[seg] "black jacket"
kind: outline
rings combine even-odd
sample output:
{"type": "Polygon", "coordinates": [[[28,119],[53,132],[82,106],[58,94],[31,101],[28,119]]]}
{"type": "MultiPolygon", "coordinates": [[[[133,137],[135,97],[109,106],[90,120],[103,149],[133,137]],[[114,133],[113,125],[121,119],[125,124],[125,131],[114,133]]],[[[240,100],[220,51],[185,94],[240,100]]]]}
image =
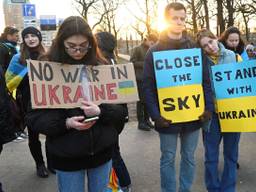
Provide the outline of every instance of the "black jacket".
{"type": "Polygon", "coordinates": [[[16,44],[12,42],[6,41],[4,41],[0,40],[0,64],[2,67],[4,71],[4,73],[7,69],[12,58],[17,52],[16,48],[16,44]]]}
{"type": "MultiPolygon", "coordinates": [[[[143,85],[144,94],[148,111],[151,117],[154,121],[160,117],[160,112],[158,102],[156,83],[154,71],[153,60],[153,52],[161,51],[166,50],[187,49],[196,47],[194,43],[187,36],[183,35],[182,39],[178,40],[174,40],[169,38],[166,32],[163,32],[160,37],[160,39],[157,44],[156,44],[152,47],[151,47],[147,53],[144,64],[144,70],[143,77],[144,87],[143,85]]],[[[193,122],[180,123],[176,123],[170,124],[169,128],[156,127],[156,130],[162,133],[173,133],[188,132],[196,130],[200,128],[201,126],[201,122],[199,121],[191,121],[193,122]]]]}
{"type": "Polygon", "coordinates": [[[0,65],[0,145],[4,144],[13,140],[14,138],[15,140],[15,134],[14,136],[15,128],[13,122],[10,106],[10,98],[8,94],[7,95],[7,90],[4,76],[2,67],[0,65]]]}
{"type": "Polygon", "coordinates": [[[50,154],[53,167],[58,170],[69,171],[73,171],[97,167],[109,161],[112,157],[112,147],[117,141],[118,137],[117,124],[124,124],[126,113],[124,105],[106,104],[99,105],[101,112],[99,119],[89,130],[79,131],[75,129],[67,129],[66,124],[66,120],[68,117],[84,115],[83,111],[79,108],[69,109],[41,109],[28,111],[26,118],[27,125],[36,131],[46,135],[47,136],[46,143],[49,154],[50,154]]]}
{"type": "Polygon", "coordinates": [[[65,124],[66,118],[79,115],[83,115],[83,111],[80,109],[42,109],[29,111],[26,117],[28,125],[33,129],[47,136],[47,148],[52,158],[53,168],[60,170],[72,171],[97,167],[111,159],[112,145],[117,141],[118,135],[114,125],[121,121],[124,121],[125,115],[124,107],[122,105],[102,104],[100,105],[101,113],[99,120],[88,130],[80,131],[73,129],[68,130],[65,124]]]}
{"type": "Polygon", "coordinates": [[[146,54],[149,48],[145,43],[142,43],[142,44],[138,46],[133,49],[131,54],[130,61],[133,63],[136,77],[137,82],[138,81],[142,81],[143,77],[143,74],[144,62],[146,54]]]}
{"type": "MultiPolygon", "coordinates": [[[[17,88],[16,95],[16,100],[21,110],[21,112],[23,116],[27,113],[27,111],[31,109],[30,94],[30,90],[28,74],[26,74],[23,78],[21,82],[17,88]]],[[[27,59],[37,60],[39,56],[39,52],[35,51],[29,51],[29,58],[27,59]]],[[[21,63],[21,65],[27,65],[26,63],[24,64],[21,63]]]]}

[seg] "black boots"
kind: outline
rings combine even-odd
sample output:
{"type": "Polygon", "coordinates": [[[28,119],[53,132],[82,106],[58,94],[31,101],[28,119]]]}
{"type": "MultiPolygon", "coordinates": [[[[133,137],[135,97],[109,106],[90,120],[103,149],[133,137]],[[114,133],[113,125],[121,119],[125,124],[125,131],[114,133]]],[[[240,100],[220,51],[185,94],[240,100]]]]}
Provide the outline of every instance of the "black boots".
{"type": "Polygon", "coordinates": [[[141,102],[137,102],[136,108],[137,110],[138,127],[138,129],[146,131],[150,131],[154,127],[151,122],[150,122],[148,113],[146,109],[145,104],[141,102]]]}
{"type": "Polygon", "coordinates": [[[36,167],[37,169],[37,176],[43,178],[47,178],[49,175],[48,171],[44,164],[42,164],[36,167]]]}
{"type": "Polygon", "coordinates": [[[144,122],[138,122],[138,129],[145,131],[149,131],[152,129],[144,122]]]}
{"type": "Polygon", "coordinates": [[[148,118],[147,120],[145,120],[146,125],[147,125],[152,129],[154,129],[154,126],[148,118]]]}

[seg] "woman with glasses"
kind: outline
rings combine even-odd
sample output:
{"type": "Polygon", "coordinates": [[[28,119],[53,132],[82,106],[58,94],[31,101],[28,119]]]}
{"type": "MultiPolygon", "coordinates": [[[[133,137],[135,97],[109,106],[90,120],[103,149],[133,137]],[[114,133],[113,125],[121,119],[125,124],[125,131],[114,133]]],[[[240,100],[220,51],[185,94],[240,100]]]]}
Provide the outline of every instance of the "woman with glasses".
{"type": "MultiPolygon", "coordinates": [[[[47,136],[47,140],[46,144],[50,154],[53,167],[56,171],[59,192],[84,192],[86,188],[90,192],[105,192],[109,179],[110,170],[112,166],[112,149],[118,138],[118,134],[115,128],[116,123],[121,122],[125,120],[125,110],[122,105],[106,104],[97,105],[89,101],[82,101],[81,107],[72,109],[44,109],[31,111],[28,117],[29,123],[39,131],[47,136]],[[98,116],[98,120],[85,122],[84,119],[93,116],[98,116]],[[87,185],[85,188],[85,180],[87,177],[87,185]]],[[[55,39],[46,56],[46,60],[51,61],[70,64],[70,65],[77,64],[88,66],[94,66],[102,64],[106,62],[100,55],[95,39],[89,26],[83,18],[76,16],[71,16],[64,20],[58,31],[55,39]]]]}
{"type": "MultiPolygon", "coordinates": [[[[237,175],[237,168],[238,152],[240,136],[240,133],[230,132],[232,133],[222,133],[220,129],[219,118],[218,120],[217,110],[214,106],[214,98],[205,105],[211,105],[211,111],[212,115],[208,125],[209,125],[208,129],[203,131],[203,140],[205,151],[205,182],[208,192],[235,192],[237,175]],[[223,141],[224,165],[224,169],[220,178],[219,169],[218,170],[219,155],[220,143],[222,139],[223,141]]],[[[236,62],[236,56],[234,52],[227,49],[218,40],[214,34],[210,30],[204,29],[199,31],[197,35],[197,41],[198,45],[202,48],[204,53],[207,57],[209,66],[216,65],[231,63],[236,62]]]]}

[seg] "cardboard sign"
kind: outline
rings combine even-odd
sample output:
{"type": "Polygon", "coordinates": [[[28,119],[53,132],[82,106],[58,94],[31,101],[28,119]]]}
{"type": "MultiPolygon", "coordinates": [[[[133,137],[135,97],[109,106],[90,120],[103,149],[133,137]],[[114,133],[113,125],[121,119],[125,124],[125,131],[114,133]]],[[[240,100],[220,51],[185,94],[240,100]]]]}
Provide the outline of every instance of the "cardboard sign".
{"type": "Polygon", "coordinates": [[[92,101],[96,104],[105,103],[126,103],[138,101],[137,87],[133,65],[131,64],[109,65],[92,66],[63,64],[54,62],[27,60],[28,65],[30,89],[31,95],[32,108],[73,108],[81,106],[81,100],[87,100],[92,101]]]}
{"type": "Polygon", "coordinates": [[[153,53],[154,63],[154,68],[155,72],[158,95],[160,111],[161,115],[167,119],[175,123],[182,122],[187,122],[195,120],[198,120],[200,115],[204,112],[204,101],[202,85],[202,66],[201,49],[186,49],[182,50],[176,50],[155,52],[153,53]]]}
{"type": "Polygon", "coordinates": [[[256,60],[251,60],[239,63],[225,64],[213,66],[211,67],[212,73],[212,77],[216,96],[218,115],[222,132],[256,132],[256,67],[256,60]]]}

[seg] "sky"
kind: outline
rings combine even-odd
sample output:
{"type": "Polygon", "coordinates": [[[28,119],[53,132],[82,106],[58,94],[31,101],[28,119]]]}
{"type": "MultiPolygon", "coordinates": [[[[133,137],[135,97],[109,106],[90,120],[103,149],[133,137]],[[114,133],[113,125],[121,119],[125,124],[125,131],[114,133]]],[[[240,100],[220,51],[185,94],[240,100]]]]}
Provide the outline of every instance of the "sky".
{"type": "MultiPolygon", "coordinates": [[[[59,18],[64,18],[71,15],[78,15],[78,14],[73,3],[75,1],[69,0],[60,0],[62,1],[56,0],[30,0],[30,3],[36,5],[36,16],[39,18],[40,15],[56,15],[58,19],[59,18]],[[60,4],[61,2],[61,6],[60,4]]],[[[4,25],[3,6],[3,0],[0,0],[0,31],[3,31],[4,25]]]]}
{"type": "MultiPolygon", "coordinates": [[[[79,15],[78,11],[76,10],[77,4],[73,2],[75,1],[73,0],[30,0],[30,3],[36,5],[36,15],[38,19],[40,15],[56,15],[58,19],[59,18],[65,18],[71,15],[79,15]]],[[[121,26],[124,28],[134,23],[136,19],[131,15],[131,11],[133,12],[140,13],[140,9],[136,5],[133,0],[128,0],[126,4],[121,6],[118,13],[118,19],[116,20],[117,26],[121,26]],[[128,10],[126,6],[130,7],[128,8],[128,10]],[[123,22],[126,21],[125,23],[123,22]]],[[[2,32],[4,27],[3,5],[3,0],[0,0],[0,32],[2,32]]],[[[159,11],[161,11],[162,12],[166,3],[161,3],[161,1],[159,1],[159,11]]],[[[92,17],[89,17],[89,23],[92,27],[93,22],[92,17]]],[[[160,20],[164,20],[161,18],[163,18],[162,14],[159,15],[161,15],[160,20]]],[[[136,34],[135,30],[132,34],[136,34]]],[[[128,36],[130,35],[129,33],[128,36]]]]}

